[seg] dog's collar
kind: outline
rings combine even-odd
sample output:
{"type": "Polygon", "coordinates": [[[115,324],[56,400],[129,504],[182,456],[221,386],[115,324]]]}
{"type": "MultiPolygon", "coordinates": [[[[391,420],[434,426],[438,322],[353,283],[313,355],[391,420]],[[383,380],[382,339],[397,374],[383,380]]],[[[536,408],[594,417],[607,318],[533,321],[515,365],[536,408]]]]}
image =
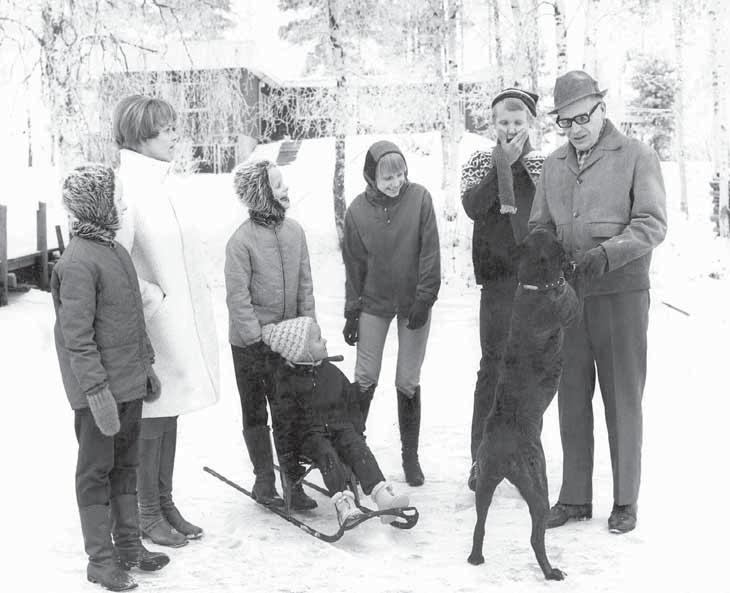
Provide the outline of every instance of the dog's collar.
{"type": "Polygon", "coordinates": [[[525,290],[531,291],[535,291],[540,292],[549,290],[555,288],[562,287],[566,281],[562,274],[558,279],[554,281],[549,283],[536,285],[537,284],[531,284],[519,283],[519,286],[525,290]]]}

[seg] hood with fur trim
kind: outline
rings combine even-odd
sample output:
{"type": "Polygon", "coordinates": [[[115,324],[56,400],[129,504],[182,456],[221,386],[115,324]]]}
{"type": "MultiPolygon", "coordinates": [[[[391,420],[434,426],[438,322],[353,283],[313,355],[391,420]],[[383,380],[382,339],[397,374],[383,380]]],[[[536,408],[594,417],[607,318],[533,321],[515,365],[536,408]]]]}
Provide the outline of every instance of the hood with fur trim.
{"type": "Polygon", "coordinates": [[[385,140],[373,143],[368,150],[365,158],[365,162],[363,170],[363,175],[368,187],[378,192],[375,180],[377,164],[382,157],[391,153],[396,153],[402,156],[406,166],[405,176],[407,182],[408,174],[407,162],[403,153],[395,143],[385,140]]]}
{"type": "Polygon", "coordinates": [[[269,182],[269,169],[277,165],[271,161],[262,158],[262,160],[248,161],[237,166],[233,172],[234,191],[243,204],[248,208],[251,219],[260,224],[275,224],[280,222],[285,218],[286,209],[275,198],[269,182]]]}
{"type": "Polygon", "coordinates": [[[62,201],[71,218],[71,233],[76,236],[98,241],[107,242],[113,241],[117,230],[120,228],[120,219],[115,203],[115,178],[113,170],[109,167],[99,164],[92,163],[77,167],[67,174],[63,182],[62,193],[62,201]]]}

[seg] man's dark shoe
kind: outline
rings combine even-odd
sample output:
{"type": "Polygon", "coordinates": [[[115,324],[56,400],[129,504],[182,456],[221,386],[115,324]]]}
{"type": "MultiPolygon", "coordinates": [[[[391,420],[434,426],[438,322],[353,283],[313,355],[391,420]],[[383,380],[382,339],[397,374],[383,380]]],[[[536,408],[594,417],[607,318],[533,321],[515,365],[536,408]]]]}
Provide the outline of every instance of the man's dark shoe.
{"type": "Polygon", "coordinates": [[[633,530],[636,526],[637,514],[637,504],[621,505],[614,504],[612,511],[608,520],[608,525],[610,533],[622,534],[633,530]]]}
{"type": "Polygon", "coordinates": [[[470,469],[467,485],[468,485],[469,489],[475,492],[476,491],[477,481],[478,463],[474,461],[470,469]]]}
{"type": "Polygon", "coordinates": [[[307,495],[304,491],[301,483],[297,483],[291,487],[291,500],[290,498],[291,509],[300,511],[305,510],[311,510],[317,507],[318,503],[312,498],[307,495]]]}
{"type": "Polygon", "coordinates": [[[572,519],[581,521],[592,518],[592,504],[566,504],[557,502],[550,510],[546,524],[546,528],[550,529],[564,525],[568,520],[572,519]]]}

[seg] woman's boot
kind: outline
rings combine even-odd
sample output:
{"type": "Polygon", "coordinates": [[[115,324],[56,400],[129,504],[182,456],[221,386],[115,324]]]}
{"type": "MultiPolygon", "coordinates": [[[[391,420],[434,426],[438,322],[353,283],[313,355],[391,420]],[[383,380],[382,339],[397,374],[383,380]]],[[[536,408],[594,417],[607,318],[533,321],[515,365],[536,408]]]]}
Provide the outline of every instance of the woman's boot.
{"type": "Polygon", "coordinates": [[[141,542],[138,520],[138,506],[136,494],[122,494],[111,499],[112,531],[114,542],[114,548],[121,568],[128,570],[135,566],[144,571],[155,571],[161,569],[169,563],[169,557],[165,554],[151,551],[146,549],[141,542]]]}
{"type": "Polygon", "coordinates": [[[137,584],[132,577],[118,566],[114,557],[114,550],[111,537],[111,511],[109,505],[90,505],[79,509],[84,546],[89,559],[87,567],[87,578],[90,582],[99,584],[104,588],[114,591],[123,591],[135,588],[137,584]]]}
{"type": "Polygon", "coordinates": [[[398,400],[398,414],[402,448],[402,464],[407,483],[412,486],[421,486],[424,482],[424,476],[419,462],[418,453],[421,413],[420,385],[411,396],[399,390],[397,394],[398,400]]]}
{"type": "Polygon", "coordinates": [[[175,428],[164,433],[162,437],[160,463],[159,486],[160,505],[163,516],[172,527],[188,539],[197,539],[203,536],[203,529],[185,520],[174,503],[172,496],[174,466],[176,449],[177,429],[175,424],[175,428]]]}
{"type": "Polygon", "coordinates": [[[284,501],[277,492],[275,486],[275,475],[273,465],[273,451],[268,426],[257,426],[243,430],[244,439],[253,468],[255,479],[251,494],[254,500],[265,506],[273,505],[283,507],[284,501]]]}
{"type": "Polygon", "coordinates": [[[163,435],[158,437],[139,439],[139,450],[140,454],[137,479],[139,508],[139,524],[142,535],[149,537],[155,544],[172,547],[182,547],[188,543],[187,538],[171,526],[162,514],[160,503],[160,492],[159,488],[161,455],[163,435]]]}

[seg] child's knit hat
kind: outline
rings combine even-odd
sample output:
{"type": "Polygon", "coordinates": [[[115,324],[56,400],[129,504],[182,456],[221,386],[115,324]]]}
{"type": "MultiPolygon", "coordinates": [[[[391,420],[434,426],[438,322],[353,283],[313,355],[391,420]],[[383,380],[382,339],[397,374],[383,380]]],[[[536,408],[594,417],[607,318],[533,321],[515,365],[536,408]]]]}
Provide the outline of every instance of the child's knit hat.
{"type": "Polygon", "coordinates": [[[119,215],[115,206],[115,179],[113,170],[109,167],[99,164],[92,163],[76,167],[68,173],[63,182],[62,193],[62,200],[64,206],[71,216],[72,220],[71,230],[72,234],[91,239],[112,241],[115,233],[120,227],[119,215]]]}
{"type": "Polygon", "coordinates": [[[262,339],[273,351],[279,353],[282,357],[291,362],[310,362],[310,359],[305,358],[308,352],[310,337],[310,329],[316,322],[310,317],[302,316],[263,326],[262,331],[262,339]]]}

